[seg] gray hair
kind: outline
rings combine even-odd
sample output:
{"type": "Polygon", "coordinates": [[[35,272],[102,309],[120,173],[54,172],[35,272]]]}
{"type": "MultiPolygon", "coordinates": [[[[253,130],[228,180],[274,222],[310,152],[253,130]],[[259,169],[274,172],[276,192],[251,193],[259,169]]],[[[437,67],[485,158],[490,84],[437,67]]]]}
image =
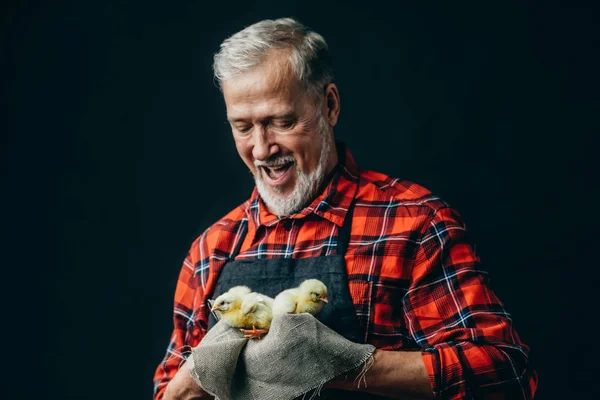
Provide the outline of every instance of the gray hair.
{"type": "Polygon", "coordinates": [[[215,78],[221,87],[223,82],[251,69],[260,64],[271,49],[291,49],[290,63],[293,71],[303,87],[313,96],[323,96],[325,86],[331,82],[333,77],[328,52],[328,45],[322,36],[292,18],[281,18],[274,20],[264,20],[249,26],[228,38],[221,44],[219,52],[214,55],[214,62],[213,66],[215,78]]]}

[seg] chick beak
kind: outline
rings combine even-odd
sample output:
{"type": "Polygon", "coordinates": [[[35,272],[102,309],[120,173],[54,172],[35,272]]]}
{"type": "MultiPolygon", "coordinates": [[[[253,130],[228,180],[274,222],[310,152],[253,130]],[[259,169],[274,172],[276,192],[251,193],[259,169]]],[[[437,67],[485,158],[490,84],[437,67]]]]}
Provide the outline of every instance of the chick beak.
{"type": "Polygon", "coordinates": [[[328,301],[327,297],[322,297],[321,300],[323,302],[328,303],[328,301]]]}
{"type": "Polygon", "coordinates": [[[212,307],[211,310],[211,311],[215,311],[220,310],[219,306],[217,305],[216,305],[212,307]]]}

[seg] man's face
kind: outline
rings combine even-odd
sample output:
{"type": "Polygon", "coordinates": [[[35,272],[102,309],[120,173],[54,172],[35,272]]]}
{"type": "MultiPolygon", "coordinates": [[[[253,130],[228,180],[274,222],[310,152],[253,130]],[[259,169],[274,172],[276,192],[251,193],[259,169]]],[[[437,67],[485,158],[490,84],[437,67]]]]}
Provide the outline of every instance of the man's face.
{"type": "Polygon", "coordinates": [[[287,60],[288,55],[284,50],[271,53],[263,63],[252,70],[226,81],[222,85],[228,118],[239,154],[254,176],[259,193],[270,211],[278,215],[289,215],[298,211],[313,199],[326,174],[332,169],[335,161],[332,156],[333,140],[330,127],[326,119],[322,117],[324,111],[322,98],[318,105],[302,89],[287,60]]]}

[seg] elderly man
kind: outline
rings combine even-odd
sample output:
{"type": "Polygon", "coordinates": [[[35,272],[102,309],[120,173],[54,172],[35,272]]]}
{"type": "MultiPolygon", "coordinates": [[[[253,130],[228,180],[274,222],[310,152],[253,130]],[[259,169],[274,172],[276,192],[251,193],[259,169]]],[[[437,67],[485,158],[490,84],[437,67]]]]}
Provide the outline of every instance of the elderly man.
{"type": "MultiPolygon", "coordinates": [[[[283,260],[294,268],[318,257],[332,260],[333,269],[345,275],[344,286],[330,296],[331,306],[345,326],[336,328],[358,341],[375,345],[374,363],[366,374],[367,387],[357,388],[352,379],[331,381],[328,387],[363,393],[348,393],[338,398],[372,398],[376,395],[393,398],[533,398],[538,378],[528,362],[528,348],[520,340],[503,305],[487,285],[487,276],[467,239],[464,225],[456,211],[419,185],[358,168],[348,148],[333,139],[340,112],[340,98],[328,60],[327,45],[323,37],[291,19],[263,20],[241,31],[224,41],[214,59],[214,73],[221,86],[237,150],[255,178],[256,188],[248,200],[210,227],[194,242],[184,262],[175,292],[174,331],[164,360],[155,373],[155,399],[187,399],[208,397],[190,377],[189,366],[183,362],[182,350],[198,345],[209,327],[210,314],[206,301],[224,289],[241,267],[260,269],[263,279],[247,284],[260,293],[268,284],[269,277],[281,278],[283,260]]],[[[318,279],[323,273],[315,262],[311,273],[318,279]]]]}

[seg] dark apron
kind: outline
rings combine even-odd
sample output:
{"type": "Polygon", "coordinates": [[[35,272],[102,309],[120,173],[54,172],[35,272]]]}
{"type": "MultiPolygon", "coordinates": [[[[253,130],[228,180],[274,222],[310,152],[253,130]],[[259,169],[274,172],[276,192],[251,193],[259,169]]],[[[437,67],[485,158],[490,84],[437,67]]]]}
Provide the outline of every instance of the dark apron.
{"type": "MultiPolygon", "coordinates": [[[[353,207],[353,202],[349,208],[343,225],[338,231],[336,254],[332,256],[324,256],[300,259],[282,258],[247,260],[235,260],[247,233],[247,223],[236,247],[232,253],[229,260],[222,268],[211,297],[213,299],[227,291],[232,287],[239,285],[249,286],[253,291],[261,293],[273,298],[283,290],[298,286],[304,280],[313,278],[321,280],[328,288],[328,301],[317,316],[320,321],[349,340],[359,343],[363,343],[365,334],[361,331],[349,290],[346,268],[344,257],[349,241],[353,207]]],[[[324,390],[320,399],[381,399],[382,397],[355,392],[343,392],[335,390],[324,390]]],[[[215,317],[210,314],[208,329],[212,328],[216,322],[215,317]]]]}

